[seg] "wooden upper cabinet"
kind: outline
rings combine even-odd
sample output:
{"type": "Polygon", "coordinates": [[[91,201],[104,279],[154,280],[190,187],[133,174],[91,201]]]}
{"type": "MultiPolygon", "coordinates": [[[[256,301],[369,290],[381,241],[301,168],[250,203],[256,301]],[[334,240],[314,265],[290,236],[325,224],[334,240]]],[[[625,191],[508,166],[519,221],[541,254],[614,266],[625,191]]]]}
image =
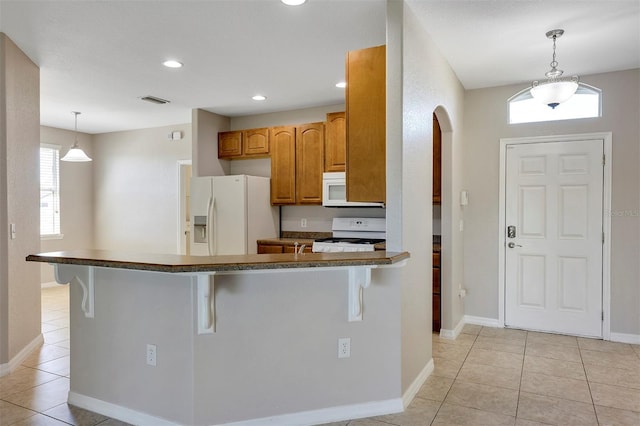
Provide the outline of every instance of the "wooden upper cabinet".
{"type": "Polygon", "coordinates": [[[222,132],[218,133],[218,158],[228,158],[240,156],[242,155],[242,131],[231,131],[227,132],[222,132]]]}
{"type": "Polygon", "coordinates": [[[260,128],[258,129],[252,129],[243,131],[243,155],[248,156],[264,156],[269,154],[269,128],[260,128]]]}
{"type": "Polygon", "coordinates": [[[276,205],[296,204],[296,177],[295,173],[296,165],[296,128],[292,126],[270,127],[271,175],[271,204],[276,205]]]}
{"type": "Polygon", "coordinates": [[[222,132],[218,132],[218,158],[225,159],[261,157],[265,157],[269,155],[270,141],[269,137],[270,133],[268,128],[259,128],[257,129],[242,130],[222,132]]]}
{"type": "Polygon", "coordinates": [[[327,113],[325,132],[325,161],[324,172],[342,172],[346,170],[346,112],[327,113]]]}
{"type": "Polygon", "coordinates": [[[296,128],[296,193],[296,198],[297,204],[322,204],[322,174],[324,170],[324,123],[320,122],[301,125],[296,128]]]}
{"type": "Polygon", "coordinates": [[[346,90],[346,126],[347,130],[346,173],[347,200],[363,202],[386,202],[386,45],[359,50],[348,52],[346,64],[347,85],[346,90]]]}
{"type": "Polygon", "coordinates": [[[441,160],[442,138],[441,129],[437,118],[435,114],[433,114],[433,202],[435,204],[441,204],[441,160]]]}

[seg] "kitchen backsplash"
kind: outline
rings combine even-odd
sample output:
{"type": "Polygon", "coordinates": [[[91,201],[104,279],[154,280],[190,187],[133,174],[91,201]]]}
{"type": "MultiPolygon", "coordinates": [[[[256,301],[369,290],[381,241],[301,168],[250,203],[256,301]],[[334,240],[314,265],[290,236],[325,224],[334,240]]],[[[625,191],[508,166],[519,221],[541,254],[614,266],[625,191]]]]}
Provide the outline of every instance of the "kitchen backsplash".
{"type": "Polygon", "coordinates": [[[335,217],[371,217],[384,218],[386,211],[382,208],[330,208],[319,206],[281,206],[281,231],[314,232],[331,232],[332,219],[335,217]],[[306,227],[301,226],[306,219],[306,227]]]}

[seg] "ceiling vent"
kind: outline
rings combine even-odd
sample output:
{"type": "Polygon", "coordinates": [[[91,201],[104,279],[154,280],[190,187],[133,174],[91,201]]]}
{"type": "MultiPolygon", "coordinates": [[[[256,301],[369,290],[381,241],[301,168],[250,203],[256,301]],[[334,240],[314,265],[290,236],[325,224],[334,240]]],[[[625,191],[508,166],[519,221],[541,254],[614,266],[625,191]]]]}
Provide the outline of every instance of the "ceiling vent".
{"type": "Polygon", "coordinates": [[[170,101],[153,96],[148,95],[140,98],[141,100],[149,102],[156,104],[166,104],[170,102],[170,101]]]}

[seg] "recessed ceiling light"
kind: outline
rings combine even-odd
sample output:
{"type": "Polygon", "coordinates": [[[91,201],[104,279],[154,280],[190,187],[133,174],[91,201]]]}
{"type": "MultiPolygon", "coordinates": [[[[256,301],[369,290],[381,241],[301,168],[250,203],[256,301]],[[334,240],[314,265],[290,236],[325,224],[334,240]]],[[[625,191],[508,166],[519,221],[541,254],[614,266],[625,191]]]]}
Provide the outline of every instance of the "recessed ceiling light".
{"type": "Polygon", "coordinates": [[[340,82],[335,85],[335,86],[339,88],[345,88],[347,84],[346,82],[340,82]]]}
{"type": "Polygon", "coordinates": [[[296,6],[304,4],[307,1],[305,0],[282,0],[280,1],[286,5],[292,6],[296,6]]]}
{"type": "Polygon", "coordinates": [[[181,62],[174,60],[168,60],[163,62],[163,65],[170,68],[179,68],[183,67],[183,64],[181,62]]]}
{"type": "Polygon", "coordinates": [[[258,101],[262,101],[266,100],[266,97],[262,95],[256,95],[252,97],[253,100],[258,101]]]}

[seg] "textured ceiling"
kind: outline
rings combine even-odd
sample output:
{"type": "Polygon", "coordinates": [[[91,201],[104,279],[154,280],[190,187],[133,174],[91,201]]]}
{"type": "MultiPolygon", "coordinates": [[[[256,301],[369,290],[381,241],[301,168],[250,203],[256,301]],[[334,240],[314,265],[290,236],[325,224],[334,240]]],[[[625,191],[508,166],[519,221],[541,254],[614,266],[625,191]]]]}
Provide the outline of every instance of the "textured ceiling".
{"type": "MultiPolygon", "coordinates": [[[[64,1],[0,0],[0,27],[41,69],[41,124],[73,129],[73,111],[82,111],[78,125],[81,132],[97,133],[191,122],[191,108],[201,108],[224,115],[235,116],[341,103],[345,93],[333,85],[344,78],[344,56],[347,51],[385,43],[385,0],[310,0],[301,7],[286,7],[278,0],[124,1],[64,1]],[[138,99],[149,94],[172,101],[166,105],[149,104],[138,99]],[[181,70],[166,69],[160,63],[170,57],[186,64],[181,70]],[[261,104],[249,99],[258,92],[269,97],[261,104]]],[[[558,41],[558,61],[567,74],[587,74],[640,67],[640,0],[567,1],[549,0],[495,1],[487,0],[407,0],[467,89],[523,82],[540,78],[548,68],[552,46],[543,33],[558,26],[566,30],[565,36],[558,41]]]]}

